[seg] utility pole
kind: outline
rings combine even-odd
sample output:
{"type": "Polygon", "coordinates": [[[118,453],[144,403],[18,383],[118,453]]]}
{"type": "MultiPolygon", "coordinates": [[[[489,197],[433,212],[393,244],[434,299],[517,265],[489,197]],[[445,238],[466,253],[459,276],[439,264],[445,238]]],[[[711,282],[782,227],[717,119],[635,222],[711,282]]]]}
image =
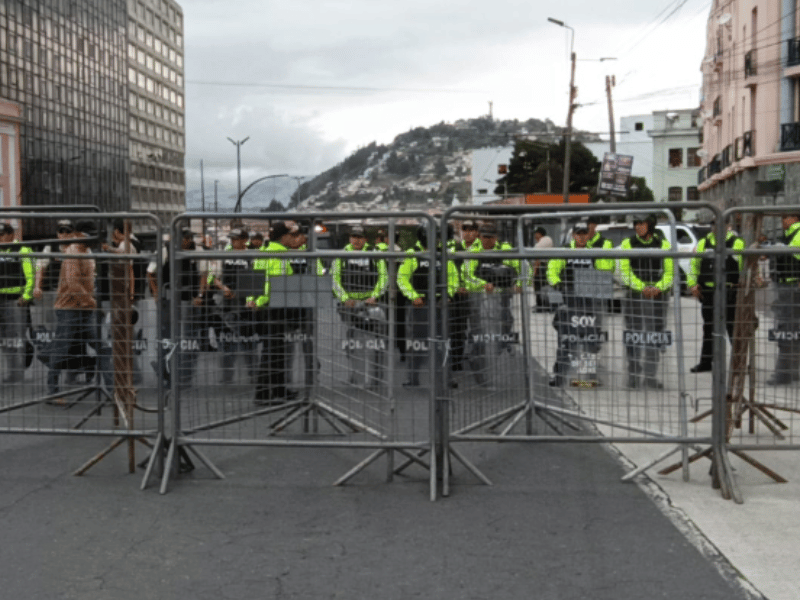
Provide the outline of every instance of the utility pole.
{"type": "Polygon", "coordinates": [[[569,204],[569,198],[570,162],[571,156],[572,119],[575,106],[574,102],[576,97],[576,92],[574,84],[576,61],[576,56],[575,52],[571,52],[571,72],[569,94],[569,101],[565,147],[563,191],[564,204],[569,204]]]}
{"type": "Polygon", "coordinates": [[[551,184],[550,161],[550,151],[549,146],[546,150],[546,155],[547,167],[546,176],[547,194],[551,194],[551,184]]]}
{"type": "Polygon", "coordinates": [[[203,238],[205,235],[205,231],[206,227],[204,214],[205,212],[205,202],[204,181],[204,177],[203,160],[200,161],[201,181],[201,212],[203,213],[203,217],[201,220],[201,227],[203,238]]]}
{"type": "Polygon", "coordinates": [[[565,138],[564,174],[563,181],[563,200],[564,204],[569,204],[569,189],[570,169],[571,147],[572,125],[572,119],[575,106],[576,91],[574,83],[576,64],[576,55],[574,51],[574,29],[566,24],[562,21],[552,18],[548,18],[548,21],[570,30],[570,48],[571,70],[569,92],[569,100],[565,138]]]}
{"type": "Polygon", "coordinates": [[[237,201],[233,212],[241,212],[241,199],[242,195],[241,188],[241,173],[240,152],[240,148],[249,138],[249,136],[242,140],[235,141],[229,137],[227,139],[236,146],[237,152],[237,201]]]}
{"type": "MultiPolygon", "coordinates": [[[[218,213],[218,180],[214,180],[214,214],[218,213]]],[[[215,248],[219,247],[218,246],[219,226],[219,220],[215,218],[215,248]]]]}
{"type": "Polygon", "coordinates": [[[615,127],[612,98],[612,89],[615,85],[615,77],[612,75],[610,76],[606,75],[606,88],[608,105],[609,119],[610,143],[610,153],[616,153],[615,127]]]}

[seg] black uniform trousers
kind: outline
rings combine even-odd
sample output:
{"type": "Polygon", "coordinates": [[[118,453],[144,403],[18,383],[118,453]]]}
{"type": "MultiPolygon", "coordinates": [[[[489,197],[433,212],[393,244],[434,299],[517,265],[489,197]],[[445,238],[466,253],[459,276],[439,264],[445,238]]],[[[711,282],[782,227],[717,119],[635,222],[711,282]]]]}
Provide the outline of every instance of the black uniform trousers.
{"type": "MultiPolygon", "coordinates": [[[[701,351],[700,363],[704,365],[712,365],[714,357],[714,345],[713,341],[714,325],[714,316],[715,312],[714,299],[715,291],[713,287],[701,286],[702,294],[700,298],[701,306],[701,314],[703,322],[703,337],[701,351]]],[[[726,330],[728,334],[729,340],[733,343],[734,328],[736,312],[737,288],[730,286],[726,288],[725,299],[726,330]]]]}

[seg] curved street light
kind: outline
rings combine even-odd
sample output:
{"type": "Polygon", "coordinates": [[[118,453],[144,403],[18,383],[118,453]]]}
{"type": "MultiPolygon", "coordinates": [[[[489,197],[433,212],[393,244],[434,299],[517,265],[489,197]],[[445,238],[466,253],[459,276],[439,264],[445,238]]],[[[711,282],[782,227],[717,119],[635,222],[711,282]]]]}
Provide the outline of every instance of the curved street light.
{"type": "Polygon", "coordinates": [[[239,192],[236,204],[234,208],[234,213],[240,213],[242,206],[242,199],[246,192],[250,189],[256,184],[262,181],[269,179],[283,177],[288,177],[288,174],[279,174],[275,175],[270,175],[257,179],[253,181],[243,190],[239,192]]]}

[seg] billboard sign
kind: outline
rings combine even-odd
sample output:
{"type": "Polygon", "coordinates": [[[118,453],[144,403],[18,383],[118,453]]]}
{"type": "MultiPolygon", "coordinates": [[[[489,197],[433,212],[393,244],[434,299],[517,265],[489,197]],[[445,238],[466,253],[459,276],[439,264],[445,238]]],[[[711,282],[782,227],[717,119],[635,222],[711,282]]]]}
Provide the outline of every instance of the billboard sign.
{"type": "Polygon", "coordinates": [[[610,153],[605,153],[603,158],[600,175],[600,180],[598,186],[598,191],[599,195],[608,195],[622,197],[627,195],[632,170],[633,156],[610,153]]]}

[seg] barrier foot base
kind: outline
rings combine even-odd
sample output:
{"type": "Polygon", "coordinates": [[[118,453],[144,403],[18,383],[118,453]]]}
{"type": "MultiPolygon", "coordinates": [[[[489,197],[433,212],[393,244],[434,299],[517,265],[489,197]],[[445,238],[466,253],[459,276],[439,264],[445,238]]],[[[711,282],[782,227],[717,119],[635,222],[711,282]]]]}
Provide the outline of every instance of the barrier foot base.
{"type": "MultiPolygon", "coordinates": [[[[101,461],[115,449],[127,441],[130,442],[137,441],[149,447],[149,443],[142,438],[119,437],[112,442],[109,446],[94,456],[75,471],[73,473],[74,476],[82,476],[92,467],[101,461]]],[[[132,455],[133,450],[131,445],[129,452],[132,455]]]]}
{"type": "Polygon", "coordinates": [[[380,449],[370,455],[354,467],[333,483],[333,486],[339,486],[343,485],[353,477],[362,471],[381,456],[389,451],[385,449],[380,449]]]}
{"type": "Polygon", "coordinates": [[[494,484],[483,473],[462,454],[457,450],[451,446],[449,449],[449,453],[453,456],[469,471],[483,483],[488,486],[492,486],[494,484]]]}

